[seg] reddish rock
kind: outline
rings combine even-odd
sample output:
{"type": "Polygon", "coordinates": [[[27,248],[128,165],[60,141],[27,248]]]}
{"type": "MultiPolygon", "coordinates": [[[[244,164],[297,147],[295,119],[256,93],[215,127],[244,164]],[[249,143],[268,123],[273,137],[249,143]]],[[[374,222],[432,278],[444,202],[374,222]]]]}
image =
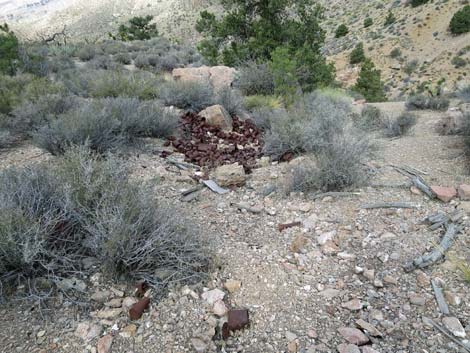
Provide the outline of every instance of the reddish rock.
{"type": "Polygon", "coordinates": [[[347,327],[342,327],[338,329],[338,331],[342,337],[350,343],[352,344],[359,345],[363,345],[369,342],[369,338],[361,331],[359,329],[347,327]]]}
{"type": "Polygon", "coordinates": [[[460,185],[458,189],[458,194],[461,200],[469,201],[470,199],[470,185],[462,184],[464,185],[460,185]]]}
{"type": "Polygon", "coordinates": [[[431,186],[431,190],[435,193],[437,198],[442,201],[445,202],[449,202],[454,198],[457,196],[457,192],[455,188],[451,187],[435,186],[431,186]]]}

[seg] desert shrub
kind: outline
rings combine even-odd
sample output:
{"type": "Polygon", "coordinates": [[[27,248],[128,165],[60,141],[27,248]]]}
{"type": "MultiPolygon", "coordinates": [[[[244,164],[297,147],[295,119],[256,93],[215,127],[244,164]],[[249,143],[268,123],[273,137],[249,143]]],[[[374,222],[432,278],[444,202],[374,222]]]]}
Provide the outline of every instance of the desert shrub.
{"type": "Polygon", "coordinates": [[[386,101],[386,97],[384,89],[384,85],[381,79],[381,74],[380,70],[376,69],[374,63],[370,59],[366,59],[362,65],[360,73],[357,81],[353,89],[355,91],[359,93],[363,96],[370,102],[377,102],[386,101]]]}
{"type": "Polygon", "coordinates": [[[414,71],[415,72],[418,66],[418,62],[417,60],[414,60],[407,62],[405,66],[404,67],[404,71],[407,75],[411,75],[414,71]]]}
{"type": "Polygon", "coordinates": [[[395,59],[401,57],[402,53],[400,48],[394,48],[390,53],[390,57],[395,59]]]}
{"type": "Polygon", "coordinates": [[[96,70],[117,70],[121,68],[121,64],[113,60],[110,56],[106,55],[101,55],[96,57],[89,61],[86,65],[87,69],[96,70]]]}
{"type": "Polygon", "coordinates": [[[223,106],[227,111],[231,115],[240,115],[244,110],[244,99],[240,92],[231,88],[227,87],[220,90],[217,95],[217,103],[223,106]]]}
{"type": "Polygon", "coordinates": [[[278,97],[271,95],[266,96],[264,95],[255,95],[251,96],[245,97],[245,106],[248,110],[252,111],[258,109],[266,108],[271,109],[278,109],[282,107],[282,103],[280,99],[278,97]]]}
{"type": "Polygon", "coordinates": [[[384,119],[383,123],[384,135],[389,138],[402,136],[408,133],[411,128],[415,125],[417,120],[415,115],[411,113],[405,113],[401,114],[395,118],[390,118],[384,119]]]}
{"type": "Polygon", "coordinates": [[[116,150],[122,148],[131,143],[138,137],[167,137],[173,133],[179,121],[175,115],[154,102],[142,102],[133,98],[118,98],[114,99],[106,99],[84,103],[72,110],[61,115],[40,128],[33,135],[33,141],[40,147],[55,155],[59,155],[65,152],[71,145],[87,145],[90,149],[99,153],[116,150]]]}
{"type": "Polygon", "coordinates": [[[435,110],[444,111],[448,109],[450,102],[447,98],[439,96],[434,97],[421,94],[413,95],[409,97],[406,103],[407,110],[435,110]]]}
{"type": "Polygon", "coordinates": [[[7,74],[12,75],[15,73],[18,60],[19,60],[19,43],[18,39],[15,34],[11,31],[6,23],[4,25],[0,25],[0,74],[7,74]]]}
{"type": "Polygon", "coordinates": [[[20,45],[18,52],[18,62],[17,67],[24,73],[29,73],[38,76],[45,77],[49,74],[51,70],[50,66],[49,51],[46,46],[32,43],[33,44],[28,43],[27,45],[20,45]]]}
{"type": "Polygon", "coordinates": [[[134,65],[138,68],[142,69],[147,67],[150,66],[149,57],[149,55],[145,54],[139,54],[135,57],[134,61],[134,65]]]}
{"type": "Polygon", "coordinates": [[[367,28],[373,25],[373,19],[369,17],[367,17],[364,21],[364,28],[367,28]]]}
{"type": "Polygon", "coordinates": [[[48,61],[48,68],[50,72],[55,73],[59,73],[66,70],[70,70],[75,68],[75,63],[70,56],[68,56],[64,54],[60,55],[51,56],[48,61]]]}
{"type": "Polygon", "coordinates": [[[450,29],[451,33],[457,35],[469,32],[470,30],[470,5],[467,5],[455,13],[450,22],[450,29]]]}
{"type": "Polygon", "coordinates": [[[94,46],[90,45],[83,45],[77,52],[77,57],[82,61],[88,61],[94,58],[96,54],[96,50],[94,46]]]}
{"type": "Polygon", "coordinates": [[[460,68],[466,66],[467,62],[467,60],[459,56],[454,56],[451,61],[452,65],[454,65],[455,68],[460,68]]]}
{"type": "Polygon", "coordinates": [[[131,64],[132,60],[132,59],[129,53],[119,53],[115,55],[114,54],[114,59],[119,63],[124,64],[122,65],[127,65],[131,64]]]}
{"type": "Polygon", "coordinates": [[[294,191],[307,193],[310,192],[317,192],[340,191],[350,187],[360,185],[365,182],[367,175],[362,164],[370,151],[370,145],[368,141],[360,136],[352,135],[340,135],[334,137],[329,144],[325,145],[316,153],[314,158],[307,160],[302,164],[295,167],[287,183],[287,191],[290,192],[294,191]]]}
{"type": "Polygon", "coordinates": [[[128,172],[121,162],[110,156],[105,159],[92,155],[86,148],[75,149],[69,151],[53,165],[41,164],[22,169],[10,169],[0,173],[0,280],[3,288],[17,285],[23,281],[35,281],[39,276],[56,283],[62,279],[81,273],[85,276],[90,275],[90,269],[84,266],[82,259],[86,257],[95,259],[102,273],[115,279],[136,280],[145,280],[157,290],[157,295],[162,295],[161,291],[169,283],[193,283],[203,278],[210,262],[205,241],[192,222],[186,221],[184,217],[175,217],[175,213],[169,206],[155,201],[149,185],[139,184],[130,181],[128,172]]]}
{"type": "Polygon", "coordinates": [[[262,107],[256,108],[252,110],[250,115],[252,120],[256,125],[259,128],[264,131],[268,131],[271,127],[271,122],[280,119],[285,119],[286,114],[287,114],[285,110],[279,106],[277,107],[270,107],[264,106],[262,107]]]}
{"type": "Polygon", "coordinates": [[[149,72],[144,71],[112,70],[88,70],[83,72],[79,71],[70,71],[62,74],[62,80],[69,91],[74,94],[85,97],[101,98],[112,97],[135,97],[141,99],[153,99],[157,97],[161,79],[149,72]]]}
{"type": "Polygon", "coordinates": [[[155,24],[150,24],[154,17],[149,15],[144,17],[134,17],[129,20],[129,25],[120,25],[118,34],[119,38],[123,41],[148,40],[154,37],[158,37],[158,31],[155,24]]]}
{"type": "Polygon", "coordinates": [[[159,62],[159,69],[165,71],[171,71],[176,68],[178,68],[182,66],[180,59],[177,53],[168,53],[168,54],[161,56],[159,62]]]}
{"type": "Polygon", "coordinates": [[[396,18],[391,10],[389,11],[384,23],[385,26],[388,26],[396,22],[396,18]]]}
{"type": "Polygon", "coordinates": [[[470,84],[465,84],[467,85],[464,85],[460,88],[457,91],[456,96],[462,101],[468,103],[470,103],[470,84]]]}
{"type": "Polygon", "coordinates": [[[8,130],[2,129],[0,126],[0,149],[6,148],[10,146],[13,143],[14,139],[10,132],[8,130]]]}
{"type": "Polygon", "coordinates": [[[118,54],[127,52],[128,49],[125,43],[124,43],[120,41],[108,40],[101,43],[100,44],[101,51],[105,54],[112,55],[116,55],[118,54]]]}
{"type": "Polygon", "coordinates": [[[161,88],[159,97],[166,106],[172,106],[189,111],[198,112],[211,105],[215,102],[213,89],[210,85],[198,82],[172,81],[164,83],[161,88]]]}
{"type": "Polygon", "coordinates": [[[348,27],[344,24],[340,24],[337,28],[335,32],[335,38],[338,38],[346,36],[349,32],[349,31],[348,27]]]}
{"type": "Polygon", "coordinates": [[[374,106],[366,105],[362,110],[360,114],[355,121],[355,125],[362,130],[368,131],[372,131],[377,130],[381,128],[383,123],[383,115],[380,109],[374,106]]]}
{"type": "Polygon", "coordinates": [[[287,110],[280,111],[277,117],[270,122],[271,126],[264,136],[265,143],[264,148],[264,153],[278,159],[288,152],[298,154],[307,152],[309,153],[317,151],[323,146],[328,144],[334,136],[341,133],[345,127],[350,108],[349,104],[342,98],[335,98],[327,96],[314,92],[303,97],[291,107],[287,110]]]}
{"type": "Polygon", "coordinates": [[[424,4],[429,2],[429,0],[411,0],[410,3],[412,7],[417,7],[424,4]]]}
{"type": "Polygon", "coordinates": [[[350,64],[354,65],[362,62],[366,59],[364,51],[363,43],[361,42],[362,43],[358,43],[355,48],[351,51],[349,59],[350,64]]]}
{"type": "Polygon", "coordinates": [[[53,120],[58,116],[65,113],[77,105],[79,103],[75,98],[58,94],[47,94],[33,101],[27,100],[20,104],[11,112],[7,127],[12,131],[25,137],[29,137],[31,133],[41,126],[53,120]]]}
{"type": "Polygon", "coordinates": [[[241,67],[239,71],[239,77],[237,81],[237,86],[242,92],[245,95],[251,96],[252,95],[270,95],[274,93],[274,77],[267,64],[261,64],[254,62],[249,62],[241,67]]]}

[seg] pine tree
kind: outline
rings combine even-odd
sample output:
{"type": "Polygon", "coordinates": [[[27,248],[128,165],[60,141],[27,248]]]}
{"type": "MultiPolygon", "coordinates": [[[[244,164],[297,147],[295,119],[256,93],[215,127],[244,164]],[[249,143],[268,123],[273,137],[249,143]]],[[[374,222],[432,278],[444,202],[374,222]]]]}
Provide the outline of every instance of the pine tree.
{"type": "Polygon", "coordinates": [[[158,36],[158,31],[155,24],[150,24],[154,17],[149,15],[145,17],[135,17],[129,20],[129,25],[120,25],[118,35],[122,41],[147,40],[152,38],[158,36]]]}
{"type": "Polygon", "coordinates": [[[335,32],[335,38],[339,38],[345,36],[349,33],[348,27],[344,24],[340,24],[342,25],[339,25],[335,32]]]}
{"type": "Polygon", "coordinates": [[[362,62],[366,59],[363,46],[363,45],[362,41],[361,43],[358,43],[351,53],[350,56],[350,64],[354,65],[362,62]]]}
{"type": "Polygon", "coordinates": [[[396,18],[391,10],[389,11],[384,24],[386,26],[388,26],[396,22],[396,18]]]}
{"type": "Polygon", "coordinates": [[[380,70],[376,69],[374,63],[370,59],[366,59],[363,64],[356,84],[353,88],[353,90],[363,95],[366,100],[370,102],[379,102],[386,101],[386,96],[384,90],[384,85],[381,79],[381,74],[380,70]]]}
{"type": "Polygon", "coordinates": [[[9,28],[6,22],[4,25],[0,25],[0,73],[12,75],[16,72],[16,65],[19,59],[19,43],[17,38],[13,32],[9,28]]]}

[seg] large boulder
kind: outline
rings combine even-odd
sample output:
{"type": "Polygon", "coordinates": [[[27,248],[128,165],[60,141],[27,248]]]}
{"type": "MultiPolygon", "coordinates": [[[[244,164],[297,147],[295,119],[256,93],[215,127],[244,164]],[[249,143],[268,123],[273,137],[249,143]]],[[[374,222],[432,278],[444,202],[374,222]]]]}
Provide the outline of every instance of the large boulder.
{"type": "Polygon", "coordinates": [[[215,66],[211,67],[205,66],[200,67],[178,68],[173,70],[172,74],[174,80],[178,80],[188,82],[199,82],[203,84],[207,84],[212,86],[215,92],[217,92],[227,87],[231,87],[236,77],[236,69],[225,66],[215,66]]]}
{"type": "Polygon", "coordinates": [[[213,126],[218,127],[225,131],[232,131],[233,127],[233,121],[230,115],[223,106],[219,105],[214,105],[205,109],[198,114],[204,118],[209,125],[213,126]]]}

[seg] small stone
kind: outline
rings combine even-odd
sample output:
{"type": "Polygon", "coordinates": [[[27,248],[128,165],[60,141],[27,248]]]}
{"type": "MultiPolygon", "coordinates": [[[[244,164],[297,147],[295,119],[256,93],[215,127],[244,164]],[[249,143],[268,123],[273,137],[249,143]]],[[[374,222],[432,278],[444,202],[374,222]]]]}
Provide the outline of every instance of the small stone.
{"type": "Polygon", "coordinates": [[[228,309],[223,300],[219,300],[215,302],[212,310],[214,314],[220,317],[225,316],[228,311],[228,309]]]}
{"type": "Polygon", "coordinates": [[[227,186],[236,186],[243,185],[246,181],[246,175],[243,166],[237,163],[233,163],[235,164],[224,165],[216,168],[214,172],[214,176],[215,180],[219,185],[224,187],[227,186]]]}
{"type": "Polygon", "coordinates": [[[457,196],[457,192],[455,188],[451,187],[447,187],[437,186],[433,185],[435,186],[431,186],[431,190],[435,193],[437,198],[442,201],[446,203],[450,202],[451,200],[457,196]]]}
{"type": "Polygon", "coordinates": [[[288,344],[288,352],[290,353],[294,353],[298,352],[299,344],[295,339],[294,341],[290,341],[288,344]]]}
{"type": "Polygon", "coordinates": [[[312,210],[313,206],[313,204],[309,202],[301,202],[299,203],[295,203],[295,204],[290,206],[290,210],[295,211],[299,211],[305,213],[306,213],[312,210]]]}
{"type": "Polygon", "coordinates": [[[357,311],[362,309],[363,305],[360,300],[356,299],[354,299],[347,302],[343,303],[342,302],[342,307],[352,311],[357,311]]]}
{"type": "Polygon", "coordinates": [[[214,305],[217,301],[221,300],[225,297],[225,293],[221,290],[219,289],[216,289],[208,291],[205,292],[201,295],[202,299],[208,303],[210,305],[214,305]]]}
{"type": "Polygon", "coordinates": [[[417,282],[420,287],[428,287],[430,284],[430,279],[428,275],[422,271],[418,271],[416,276],[417,282]]]}
{"type": "Polygon", "coordinates": [[[414,305],[420,306],[424,306],[426,304],[426,300],[425,297],[422,296],[414,293],[411,293],[409,296],[410,303],[414,305]]]}
{"type": "Polygon", "coordinates": [[[457,295],[456,294],[449,291],[445,291],[444,294],[446,300],[450,305],[457,306],[461,305],[462,301],[462,299],[457,295]]]}
{"type": "Polygon", "coordinates": [[[341,291],[336,289],[330,288],[329,288],[320,292],[319,295],[320,295],[329,299],[331,299],[339,295],[340,295],[341,291]]]}
{"type": "Polygon", "coordinates": [[[363,268],[359,266],[355,266],[354,271],[355,274],[361,274],[365,271],[364,270],[363,268]]]}
{"type": "Polygon", "coordinates": [[[240,289],[241,287],[241,281],[235,280],[228,280],[224,283],[224,287],[230,292],[228,293],[234,293],[240,289]]]}
{"type": "Polygon", "coordinates": [[[100,319],[104,319],[108,320],[110,319],[114,319],[120,316],[122,312],[122,309],[120,308],[116,308],[114,309],[102,310],[97,312],[96,315],[96,317],[100,319]]]}
{"type": "Polygon", "coordinates": [[[333,255],[339,252],[340,250],[336,244],[332,241],[329,241],[322,245],[321,250],[324,255],[333,255]]]}
{"type": "Polygon", "coordinates": [[[297,335],[295,333],[288,331],[287,331],[285,335],[286,339],[289,341],[293,341],[297,339],[297,335]]]}
{"type": "Polygon", "coordinates": [[[364,274],[365,277],[371,281],[373,281],[375,278],[375,271],[373,270],[365,270],[363,274],[364,274]]]}
{"type": "Polygon", "coordinates": [[[97,352],[100,353],[108,353],[110,352],[113,340],[113,336],[109,334],[107,335],[102,337],[98,340],[97,345],[97,352]]]}
{"type": "Polygon", "coordinates": [[[121,298],[115,298],[105,303],[105,306],[113,308],[120,308],[122,305],[123,299],[121,298]]]}
{"type": "Polygon", "coordinates": [[[413,186],[410,187],[410,192],[415,195],[422,195],[422,193],[417,187],[413,186]]]}
{"type": "Polygon", "coordinates": [[[114,295],[114,296],[119,297],[124,297],[125,294],[124,291],[111,287],[110,289],[111,291],[114,295]]]}
{"type": "Polygon", "coordinates": [[[455,336],[461,338],[465,338],[466,334],[465,330],[457,317],[446,317],[442,319],[442,321],[446,328],[455,336]]]}
{"type": "Polygon", "coordinates": [[[392,240],[397,238],[397,235],[391,232],[387,232],[383,233],[380,237],[380,239],[385,241],[386,240],[392,240]]]}
{"type": "Polygon", "coordinates": [[[337,254],[337,257],[342,259],[345,260],[354,260],[356,259],[356,255],[347,253],[345,252],[341,252],[337,254]]]}
{"type": "Polygon", "coordinates": [[[194,348],[197,353],[202,353],[206,351],[208,346],[202,339],[198,338],[192,338],[191,340],[191,344],[192,344],[194,348]]]}
{"type": "Polygon", "coordinates": [[[351,344],[360,345],[367,344],[365,343],[369,342],[369,338],[361,331],[355,328],[343,327],[337,329],[341,336],[351,344]]]}
{"type": "Polygon", "coordinates": [[[365,346],[361,347],[361,349],[362,353],[381,353],[379,352],[378,351],[374,349],[369,346],[365,346]]]}
{"type": "Polygon", "coordinates": [[[307,332],[307,336],[310,338],[314,339],[318,337],[318,336],[317,332],[313,329],[309,329],[307,332]]]}
{"type": "Polygon", "coordinates": [[[383,313],[379,310],[375,309],[371,311],[369,316],[371,320],[374,320],[379,321],[379,322],[384,320],[384,318],[383,313]]]}
{"type": "Polygon", "coordinates": [[[340,353],[361,353],[358,346],[353,344],[347,344],[343,343],[337,346],[337,351],[340,353]]]}
{"type": "Polygon", "coordinates": [[[470,199],[470,185],[463,184],[458,187],[458,194],[461,200],[464,200],[469,201],[470,199]]]}
{"type": "Polygon", "coordinates": [[[395,278],[391,276],[387,275],[385,277],[384,275],[383,281],[388,284],[392,285],[396,285],[398,284],[398,280],[395,278]]]}
{"type": "Polygon", "coordinates": [[[332,241],[335,237],[336,235],[336,231],[334,230],[329,232],[321,234],[322,235],[318,236],[317,241],[319,245],[324,245],[328,242],[332,241]]]}
{"type": "Polygon", "coordinates": [[[365,320],[360,319],[356,321],[356,325],[357,325],[361,328],[369,333],[369,335],[373,336],[374,337],[383,337],[383,334],[373,325],[365,321],[365,320]]]}
{"type": "Polygon", "coordinates": [[[380,279],[376,278],[373,283],[376,288],[383,288],[384,286],[383,282],[380,279]]]}
{"type": "Polygon", "coordinates": [[[119,334],[121,336],[125,338],[129,338],[134,337],[137,331],[137,327],[135,324],[131,324],[123,328],[119,334]]]}
{"type": "Polygon", "coordinates": [[[308,243],[308,238],[307,238],[301,234],[298,234],[293,241],[290,246],[291,251],[295,253],[300,253],[304,251],[308,243]]]}
{"type": "Polygon", "coordinates": [[[122,300],[122,308],[124,311],[128,311],[132,306],[138,302],[138,299],[133,297],[127,297],[122,300]]]}
{"type": "Polygon", "coordinates": [[[106,302],[111,295],[111,292],[107,290],[103,290],[105,291],[97,291],[91,295],[91,299],[94,301],[101,303],[102,303],[106,302]]]}
{"type": "Polygon", "coordinates": [[[38,332],[37,335],[38,338],[43,337],[45,335],[46,331],[42,330],[38,332]]]}

